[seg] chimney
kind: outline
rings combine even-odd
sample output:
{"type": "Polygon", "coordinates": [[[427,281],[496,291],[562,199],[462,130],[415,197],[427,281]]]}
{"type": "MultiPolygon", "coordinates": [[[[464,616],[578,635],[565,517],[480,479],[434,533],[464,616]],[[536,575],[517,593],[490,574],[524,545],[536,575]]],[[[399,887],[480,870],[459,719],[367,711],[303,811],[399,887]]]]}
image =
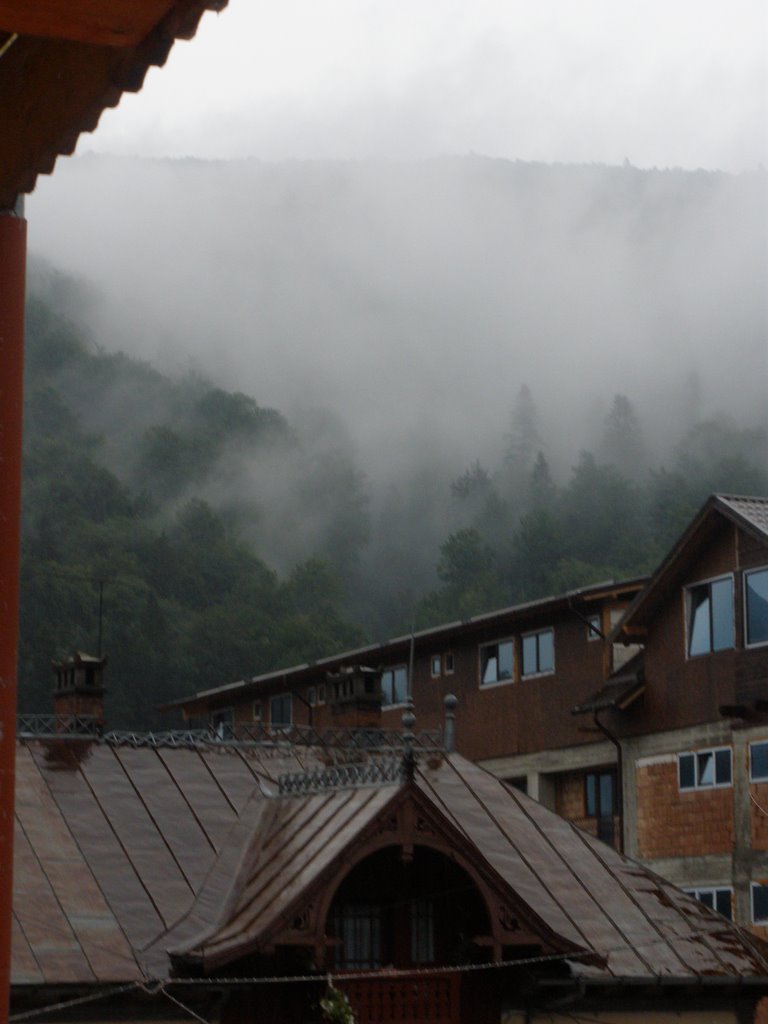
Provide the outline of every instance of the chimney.
{"type": "Polygon", "coordinates": [[[72,656],[61,661],[52,662],[55,678],[54,701],[54,712],[57,717],[67,718],[74,717],[91,719],[100,730],[104,726],[104,700],[103,673],[108,658],[91,656],[81,652],[75,652],[72,656]]]}
{"type": "Polygon", "coordinates": [[[341,668],[337,673],[326,673],[328,700],[334,726],[348,728],[381,728],[381,672],[365,666],[358,665],[341,668]]]}

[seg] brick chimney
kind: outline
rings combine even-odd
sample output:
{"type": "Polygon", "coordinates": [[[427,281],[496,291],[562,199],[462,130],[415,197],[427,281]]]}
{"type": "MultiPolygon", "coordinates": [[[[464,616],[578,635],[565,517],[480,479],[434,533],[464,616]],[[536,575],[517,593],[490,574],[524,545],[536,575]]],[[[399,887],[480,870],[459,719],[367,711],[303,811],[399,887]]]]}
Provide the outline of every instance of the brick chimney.
{"type": "Polygon", "coordinates": [[[106,657],[95,657],[76,651],[74,655],[61,661],[52,662],[55,677],[54,702],[54,713],[58,716],[76,716],[94,719],[98,726],[104,727],[104,699],[103,674],[107,661],[106,657]]]}

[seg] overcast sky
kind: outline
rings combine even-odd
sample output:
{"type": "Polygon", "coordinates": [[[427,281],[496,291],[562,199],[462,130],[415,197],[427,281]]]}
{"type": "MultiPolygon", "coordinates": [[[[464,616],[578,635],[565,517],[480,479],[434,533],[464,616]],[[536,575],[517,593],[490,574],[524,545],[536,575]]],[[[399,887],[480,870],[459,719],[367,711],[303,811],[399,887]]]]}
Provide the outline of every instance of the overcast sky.
{"type": "Polygon", "coordinates": [[[117,110],[106,112],[96,134],[83,137],[78,150],[154,156],[293,158],[417,157],[468,153],[527,160],[621,163],[626,158],[637,167],[701,167],[737,171],[768,163],[768,4],[761,0],[515,0],[231,0],[222,15],[206,14],[194,42],[176,44],[166,68],[151,70],[141,94],[125,96],[117,110]]]}

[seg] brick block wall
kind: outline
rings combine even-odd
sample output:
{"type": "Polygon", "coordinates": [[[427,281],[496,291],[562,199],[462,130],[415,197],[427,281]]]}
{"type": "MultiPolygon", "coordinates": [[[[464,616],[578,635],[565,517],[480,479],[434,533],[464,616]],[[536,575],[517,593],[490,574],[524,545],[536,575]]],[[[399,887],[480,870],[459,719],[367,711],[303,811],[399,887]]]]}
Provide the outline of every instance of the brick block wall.
{"type": "Polygon", "coordinates": [[[751,834],[752,848],[756,850],[768,850],[768,782],[750,784],[749,789],[751,800],[751,834]]]}
{"type": "Polygon", "coordinates": [[[648,859],[667,857],[729,853],[732,848],[734,823],[733,788],[729,787],[680,792],[678,784],[677,761],[673,754],[637,764],[637,828],[638,856],[648,859]]]}

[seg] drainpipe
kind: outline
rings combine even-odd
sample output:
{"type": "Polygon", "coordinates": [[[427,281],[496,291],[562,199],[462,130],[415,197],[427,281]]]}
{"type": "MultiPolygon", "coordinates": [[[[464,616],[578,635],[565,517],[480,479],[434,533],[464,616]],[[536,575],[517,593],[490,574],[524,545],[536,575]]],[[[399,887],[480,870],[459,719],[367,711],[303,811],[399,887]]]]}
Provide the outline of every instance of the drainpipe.
{"type": "Polygon", "coordinates": [[[23,200],[19,199],[14,209],[0,210],[0,1024],[8,1022],[10,987],[12,905],[13,892],[12,877],[14,821],[15,734],[19,595],[22,400],[23,396],[23,333],[26,251],[26,223],[23,213],[23,200]]]}
{"type": "Polygon", "coordinates": [[[593,715],[593,721],[596,728],[615,746],[617,754],[617,784],[618,808],[620,821],[619,840],[618,849],[620,853],[624,854],[624,807],[623,784],[623,757],[621,743],[618,737],[614,734],[600,721],[598,716],[599,712],[596,710],[593,715]]]}

